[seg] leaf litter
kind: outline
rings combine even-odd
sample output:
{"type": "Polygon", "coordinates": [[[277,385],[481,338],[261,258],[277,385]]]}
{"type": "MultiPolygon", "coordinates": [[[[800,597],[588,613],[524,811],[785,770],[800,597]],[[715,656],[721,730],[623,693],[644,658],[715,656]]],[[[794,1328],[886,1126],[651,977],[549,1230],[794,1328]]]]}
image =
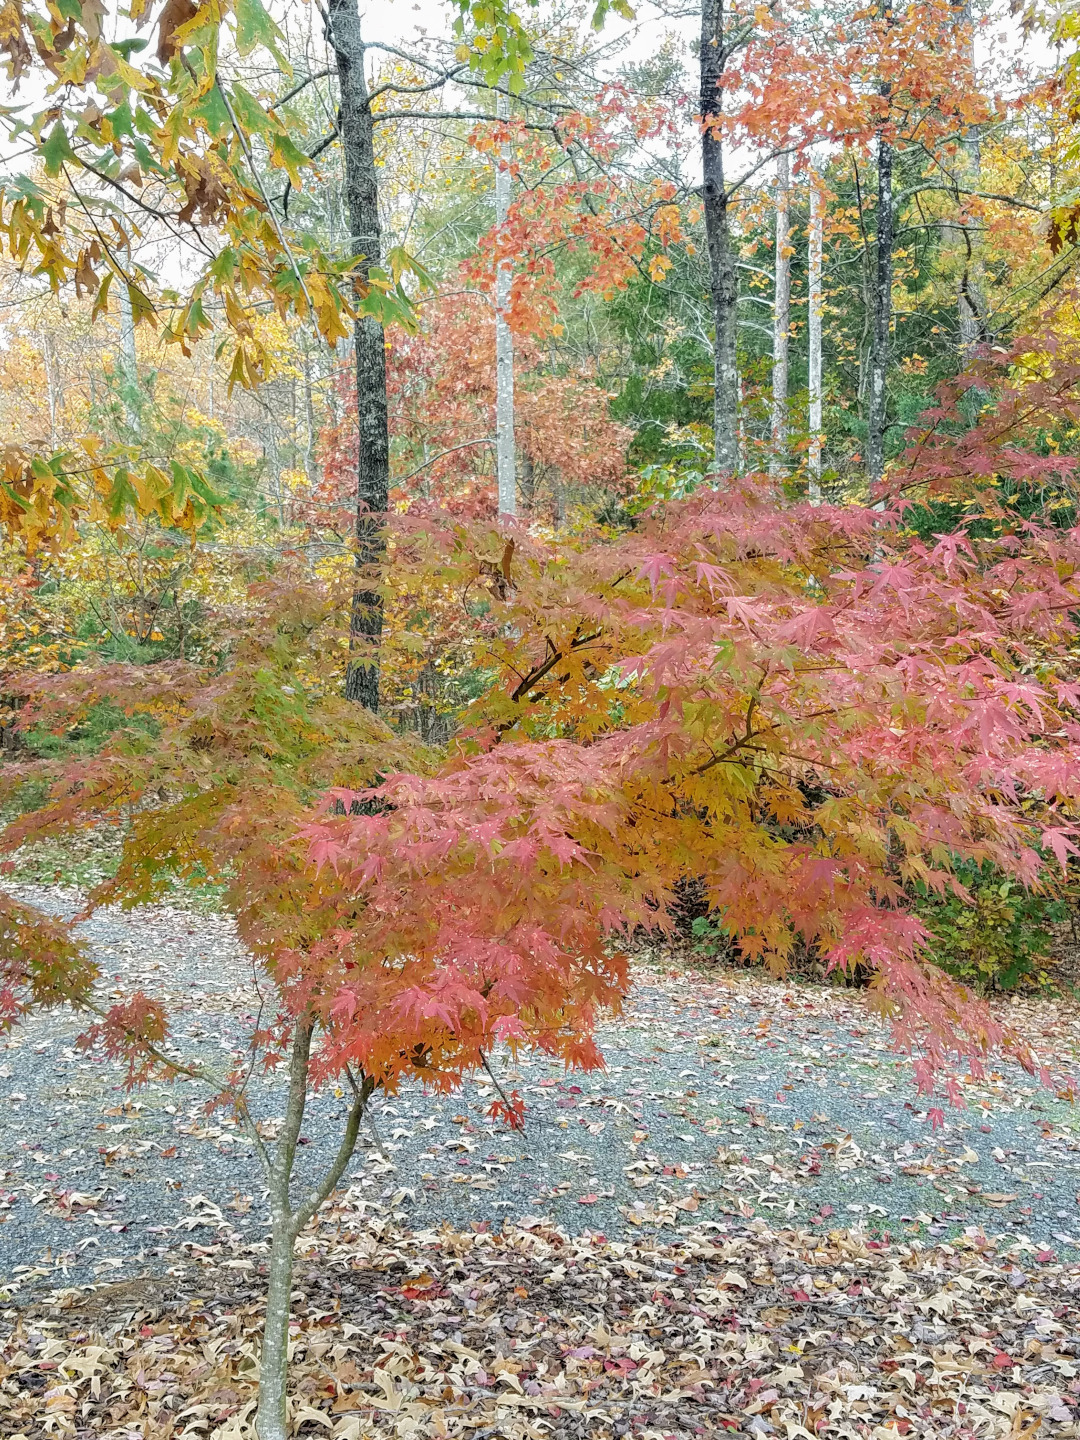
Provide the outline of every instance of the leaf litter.
{"type": "MultiPolygon", "coordinates": [[[[727,975],[718,980],[640,966],[625,1017],[602,1033],[607,1071],[575,1076],[535,1059],[501,1057],[496,1071],[527,1098],[525,1136],[499,1128],[486,1117],[494,1089],[485,1075],[449,1101],[408,1090],[378,1105],[341,1197],[307,1238],[297,1286],[294,1423],[300,1435],[681,1436],[713,1434],[902,1436],[906,1434],[1071,1435],[1080,1391],[1076,1293],[1080,1275],[1080,1140],[1072,1107],[1054,1094],[1002,1073],[965,1088],[966,1109],[941,1114],[914,1094],[908,1061],[891,1053],[889,1034],[850,993],[727,975]]],[[[226,1114],[207,1115],[196,1087],[182,1084],[124,1094],[117,1075],[72,1048],[78,1022],[49,1015],[8,1036],[1,1061],[0,1242],[8,1298],[0,1435],[250,1436],[265,1247],[263,1191],[248,1147],[226,1114]]],[[[86,931],[118,982],[144,976],[186,995],[182,1043],[203,1051],[234,1046],[252,1005],[250,968],[226,920],[161,905],[127,915],[98,913],[86,931]]],[[[1009,1002],[1010,1018],[1041,1038],[1045,1057],[1073,1068],[1080,1045],[1077,1007],[1042,1000],[1009,1002]]],[[[301,1154],[316,1169],[339,1133],[340,1099],[326,1089],[311,1107],[301,1154]]],[[[271,1084],[252,1095],[265,1134],[273,1136],[276,1095],[271,1084]]]]}
{"type": "MultiPolygon", "coordinates": [[[[1077,1332],[1079,1268],[1015,1238],[997,1245],[976,1232],[953,1242],[887,1241],[852,1230],[775,1229],[758,1219],[738,1232],[719,1223],[685,1225],[664,1242],[568,1233],[540,1215],[494,1230],[406,1229],[354,1191],[342,1195],[299,1243],[291,1356],[293,1433],[361,1440],[365,1437],[633,1437],[668,1440],[704,1435],[847,1437],[887,1440],[906,1435],[1023,1437],[1080,1435],[1080,1336],[1077,1332]]],[[[13,1440],[46,1434],[119,1440],[196,1436],[240,1440],[252,1437],[265,1246],[221,1243],[155,1279],[58,1292],[7,1316],[10,1329],[0,1347],[0,1436],[13,1440]]]]}

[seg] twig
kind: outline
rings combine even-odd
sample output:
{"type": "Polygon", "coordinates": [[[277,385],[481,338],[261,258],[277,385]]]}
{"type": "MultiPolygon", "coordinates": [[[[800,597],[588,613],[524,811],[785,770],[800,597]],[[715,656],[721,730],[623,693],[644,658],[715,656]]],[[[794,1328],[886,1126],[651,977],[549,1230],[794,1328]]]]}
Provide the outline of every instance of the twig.
{"type": "MultiPolygon", "coordinates": [[[[480,1056],[482,1064],[501,1098],[508,1115],[513,1116],[517,1111],[510,1101],[490,1066],[488,1059],[485,1053],[481,1049],[480,1056]]],[[[523,1131],[525,1126],[523,1117],[520,1123],[520,1127],[523,1131]]]]}

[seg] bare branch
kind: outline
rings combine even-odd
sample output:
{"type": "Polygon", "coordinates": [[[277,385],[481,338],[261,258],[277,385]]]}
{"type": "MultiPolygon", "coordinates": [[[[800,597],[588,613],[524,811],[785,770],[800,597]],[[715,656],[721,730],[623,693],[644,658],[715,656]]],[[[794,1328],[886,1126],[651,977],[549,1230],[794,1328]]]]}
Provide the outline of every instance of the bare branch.
{"type": "Polygon", "coordinates": [[[482,445],[495,445],[493,437],[481,437],[481,438],[452,446],[427,460],[415,469],[395,482],[403,484],[448,455],[464,449],[471,448],[482,445]]]}
{"type": "Polygon", "coordinates": [[[283,96],[273,102],[269,109],[271,111],[285,105],[309,85],[330,76],[335,72],[328,68],[309,75],[303,79],[283,96]]]}

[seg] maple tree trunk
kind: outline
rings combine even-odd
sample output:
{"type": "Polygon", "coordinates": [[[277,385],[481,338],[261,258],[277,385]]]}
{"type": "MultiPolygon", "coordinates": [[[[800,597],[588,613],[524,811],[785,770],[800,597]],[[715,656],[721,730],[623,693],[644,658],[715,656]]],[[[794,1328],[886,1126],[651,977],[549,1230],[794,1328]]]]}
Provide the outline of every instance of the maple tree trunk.
{"type": "Polygon", "coordinates": [[[782,473],[786,467],[789,375],[789,343],[791,276],[789,245],[789,203],[790,169],[788,155],[782,155],[778,157],[775,230],[773,359],[772,376],[772,436],[773,452],[771,468],[774,473],[782,473]]]}
{"type": "Polygon", "coordinates": [[[264,1161],[271,1211],[271,1240],[267,1288],[267,1303],[259,1365],[259,1396],[256,1423],[258,1440],[287,1440],[288,1340],[296,1237],[337,1186],[345,1172],[355,1150],[361,1119],[375,1084],[366,1078],[361,1086],[353,1085],[354,1097],[338,1152],[323,1179],[293,1206],[291,1196],[293,1170],[306,1104],[314,1023],[309,1014],[296,1021],[289,1063],[289,1087],[284,1120],[271,1163],[264,1161]]]}
{"type": "Polygon", "coordinates": [[[874,273],[871,296],[872,314],[869,411],[867,458],[869,483],[872,491],[880,485],[884,474],[886,418],[887,414],[887,375],[890,347],[894,222],[893,197],[893,147],[883,136],[879,136],[878,147],[877,225],[874,273]]]}
{"type": "MultiPolygon", "coordinates": [[[[504,261],[496,269],[495,288],[496,376],[496,436],[498,511],[500,515],[514,516],[517,512],[514,393],[514,354],[513,339],[506,317],[510,299],[512,275],[509,261],[504,261]]],[[[509,146],[504,145],[496,162],[495,177],[496,220],[500,229],[505,226],[510,204],[512,177],[507,165],[510,158],[509,146]]],[[[497,97],[497,115],[502,121],[508,117],[507,97],[500,92],[497,97]]]]}
{"type": "Polygon", "coordinates": [[[720,84],[726,59],[723,0],[702,0],[700,52],[700,99],[702,126],[702,195],[708,247],[710,287],[714,326],[714,455],[717,469],[734,473],[738,463],[738,380],[736,360],[737,317],[737,276],[731,232],[721,139],[709,123],[723,112],[720,84]]]}
{"type": "Polygon", "coordinates": [[[810,444],[809,449],[809,498],[812,504],[821,503],[822,443],[822,263],[823,241],[823,198],[812,172],[810,178],[810,211],[808,245],[808,368],[810,444]]]}
{"type": "Polygon", "coordinates": [[[294,1237],[291,1228],[279,1218],[272,1196],[272,1227],[266,1311],[260,1357],[259,1396],[256,1426],[259,1440],[287,1440],[287,1405],[288,1339],[294,1258],[294,1237]]]}
{"type": "MultiPolygon", "coordinates": [[[[376,578],[385,554],[383,522],[388,503],[389,477],[389,443],[384,330],[381,324],[370,316],[361,316],[354,326],[358,435],[356,510],[356,551],[357,583],[353,598],[350,633],[352,655],[346,677],[345,696],[377,712],[379,705],[379,671],[376,651],[383,630],[383,602],[376,578]]],[[[374,125],[364,68],[365,50],[356,0],[330,0],[327,13],[340,90],[339,133],[345,161],[345,190],[352,253],[357,256],[356,277],[364,283],[371,267],[380,264],[381,239],[374,145],[374,125]]]]}
{"type": "Polygon", "coordinates": [[[266,1314],[260,1358],[260,1375],[257,1429],[259,1440],[287,1440],[287,1412],[288,1338],[295,1241],[298,1230],[290,1199],[292,1171],[306,1103],[313,1025],[309,1017],[301,1017],[294,1032],[289,1065],[289,1087],[284,1122],[267,1175],[271,1216],[271,1239],[266,1314]]]}

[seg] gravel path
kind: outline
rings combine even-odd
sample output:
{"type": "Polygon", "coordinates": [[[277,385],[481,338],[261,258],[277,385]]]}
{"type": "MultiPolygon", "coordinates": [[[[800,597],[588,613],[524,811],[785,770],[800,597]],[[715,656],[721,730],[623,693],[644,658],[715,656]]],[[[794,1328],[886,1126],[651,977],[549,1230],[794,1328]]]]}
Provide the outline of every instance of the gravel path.
{"type": "MultiPolygon", "coordinates": [[[[974,1226],[1057,1250],[1066,1261],[1080,1259],[1080,1122],[1071,1106],[1016,1073],[970,1089],[970,1103],[934,1133],[908,1070],[889,1050],[888,1032],[845,992],[737,978],[713,982],[641,970],[624,1020],[600,1034],[609,1068],[595,1075],[570,1075],[543,1061],[496,1061],[501,1080],[520,1089],[529,1107],[525,1134],[494,1127],[484,1116],[494,1093],[485,1076],[449,1100],[426,1096],[418,1086],[372,1107],[379,1140],[368,1129],[347,1180],[357,1198],[416,1227],[544,1216],[571,1232],[667,1234],[687,1222],[739,1229],[751,1219],[945,1236],[974,1226]]],[[[263,1186],[250,1146],[226,1115],[207,1116],[200,1087],[186,1081],[125,1094],[119,1069],[75,1048],[79,1022],[59,1014],[37,1018],[0,1042],[0,1273],[10,1293],[130,1274],[166,1264],[177,1249],[257,1241],[265,1228],[263,1186]]],[[[111,982],[166,993],[182,1004],[176,1034],[186,1050],[229,1050],[255,1007],[251,967],[228,920],[160,906],[96,914],[82,929],[111,982]]],[[[314,1171],[335,1146],[346,1102],[328,1090],[313,1099],[305,1124],[301,1166],[314,1171]]],[[[1080,1019],[1075,1008],[1030,1002],[1022,1019],[1044,1030],[1059,1055],[1080,1056],[1080,1019]]],[[[57,913],[75,913],[75,892],[24,886],[20,897],[57,913]]],[[[272,1117],[281,1096],[273,1084],[258,1080],[252,1090],[255,1113],[272,1117]]]]}

